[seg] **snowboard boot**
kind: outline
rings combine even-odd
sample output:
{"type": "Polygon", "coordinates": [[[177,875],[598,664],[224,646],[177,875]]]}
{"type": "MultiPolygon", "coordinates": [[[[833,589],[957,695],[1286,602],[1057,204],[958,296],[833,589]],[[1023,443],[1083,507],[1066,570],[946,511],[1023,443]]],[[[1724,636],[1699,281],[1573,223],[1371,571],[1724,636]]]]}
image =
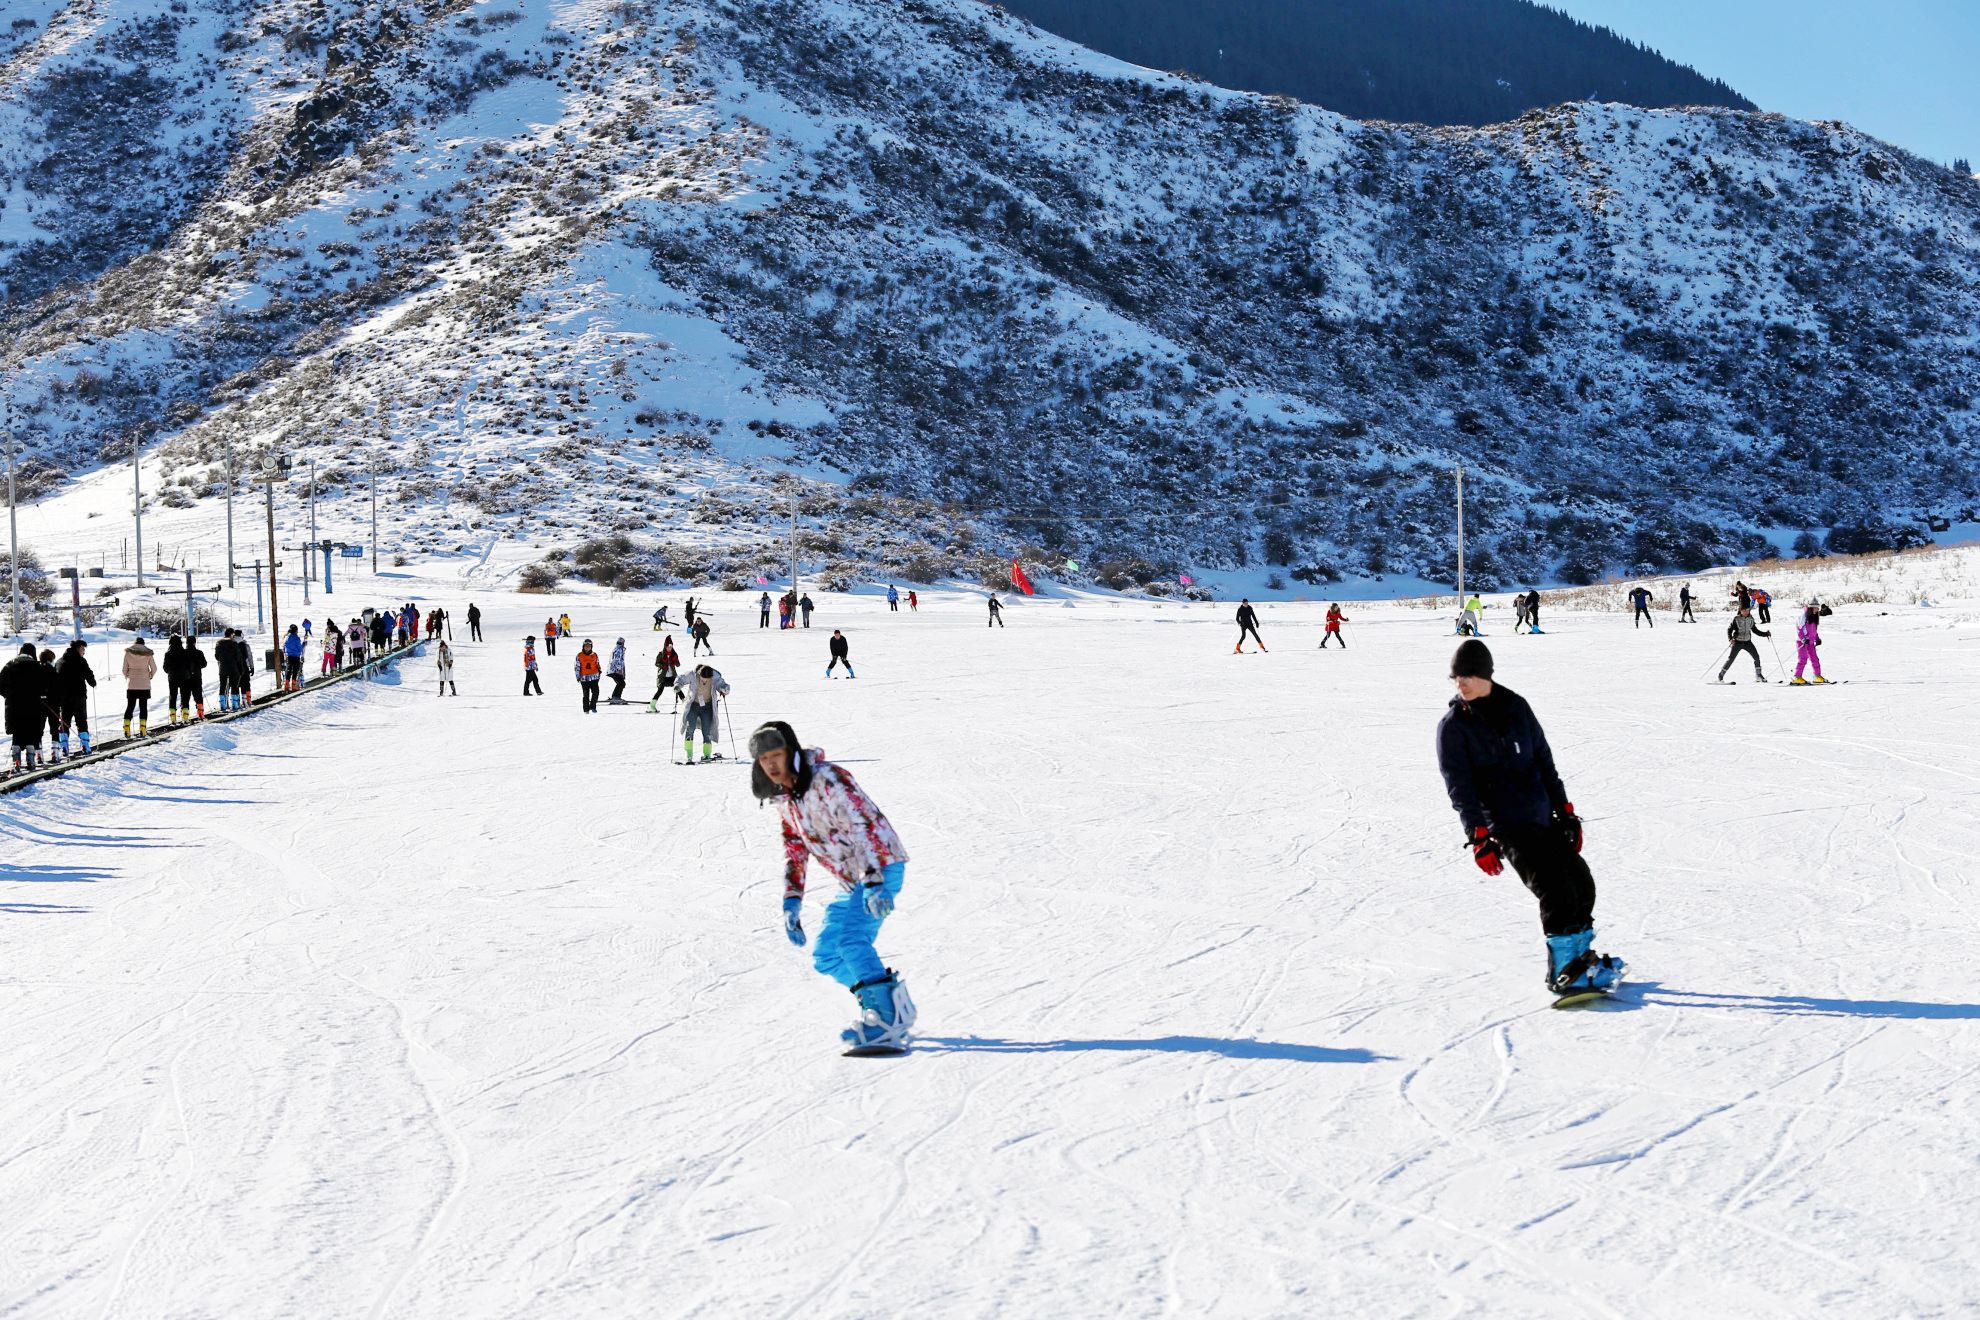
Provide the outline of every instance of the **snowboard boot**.
{"type": "Polygon", "coordinates": [[[859,983],[851,989],[861,1005],[856,1025],[842,1032],[842,1038],[848,1046],[856,1048],[886,1047],[903,1048],[918,1014],[902,980],[890,969],[881,977],[859,983]]]}
{"type": "Polygon", "coordinates": [[[1548,936],[1549,962],[1548,987],[1559,996],[1589,991],[1608,991],[1621,981],[1627,964],[1611,956],[1595,953],[1592,947],[1595,932],[1590,928],[1573,934],[1548,936]]]}
{"type": "Polygon", "coordinates": [[[1558,994],[1570,993],[1588,987],[1582,983],[1586,973],[1594,933],[1591,928],[1578,932],[1547,936],[1548,956],[1547,982],[1549,989],[1558,994]]]}

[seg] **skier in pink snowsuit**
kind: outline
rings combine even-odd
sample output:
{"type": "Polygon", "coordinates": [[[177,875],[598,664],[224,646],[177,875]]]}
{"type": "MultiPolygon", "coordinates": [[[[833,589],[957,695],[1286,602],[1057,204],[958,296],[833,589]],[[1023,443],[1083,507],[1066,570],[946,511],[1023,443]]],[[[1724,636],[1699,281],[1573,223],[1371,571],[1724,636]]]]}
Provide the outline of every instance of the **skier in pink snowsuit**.
{"type": "Polygon", "coordinates": [[[1819,607],[1811,605],[1804,610],[1804,617],[1797,629],[1797,663],[1794,673],[1794,681],[1802,683],[1804,667],[1812,664],[1816,682],[1823,682],[1822,669],[1817,649],[1820,645],[1819,630],[1819,607]]]}

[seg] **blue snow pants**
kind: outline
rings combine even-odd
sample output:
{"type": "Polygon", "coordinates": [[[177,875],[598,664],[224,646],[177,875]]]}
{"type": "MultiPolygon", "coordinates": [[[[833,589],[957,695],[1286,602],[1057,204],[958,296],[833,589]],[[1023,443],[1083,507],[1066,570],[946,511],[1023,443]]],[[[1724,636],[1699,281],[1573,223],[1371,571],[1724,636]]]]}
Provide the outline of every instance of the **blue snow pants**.
{"type": "MultiPolygon", "coordinates": [[[[815,944],[813,962],[817,971],[848,987],[884,976],[887,970],[873,947],[882,922],[868,914],[861,891],[856,889],[842,895],[827,906],[824,924],[815,944]]],[[[897,900],[903,883],[905,862],[889,863],[882,871],[883,888],[888,897],[897,900]]]]}

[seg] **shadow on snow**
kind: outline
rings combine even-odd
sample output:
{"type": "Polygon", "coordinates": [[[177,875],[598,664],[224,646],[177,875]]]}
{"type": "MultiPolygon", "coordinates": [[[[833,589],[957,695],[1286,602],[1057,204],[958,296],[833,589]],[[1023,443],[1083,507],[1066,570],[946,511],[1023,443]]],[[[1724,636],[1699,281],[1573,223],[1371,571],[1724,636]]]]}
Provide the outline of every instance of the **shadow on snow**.
{"type": "Polygon", "coordinates": [[[1644,1004],[1673,1007],[1734,1009],[1784,1016],[1813,1016],[1908,1020],[1980,1020],[1980,1004],[1891,1000],[1862,1000],[1790,995],[1767,995],[1673,990],[1653,981],[1624,987],[1632,999],[1644,1004]]]}
{"type": "Polygon", "coordinates": [[[1336,1048],[1254,1040],[1181,1035],[1173,1035],[1143,1039],[1026,1041],[994,1038],[915,1036],[916,1050],[1018,1054],[1066,1052],[1151,1052],[1218,1055],[1234,1059],[1321,1063],[1370,1063],[1390,1058],[1361,1048],[1336,1048]]]}

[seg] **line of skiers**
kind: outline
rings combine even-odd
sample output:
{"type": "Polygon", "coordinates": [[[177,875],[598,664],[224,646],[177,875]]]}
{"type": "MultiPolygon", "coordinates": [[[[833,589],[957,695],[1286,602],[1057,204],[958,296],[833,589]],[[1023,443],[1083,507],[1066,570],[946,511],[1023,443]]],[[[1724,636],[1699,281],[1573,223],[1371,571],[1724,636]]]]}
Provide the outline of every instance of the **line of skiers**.
{"type": "Polygon", "coordinates": [[[88,719],[88,690],[96,685],[95,674],[86,657],[87,641],[73,640],[58,661],[52,648],[37,651],[33,643],[23,643],[18,654],[0,669],[0,702],[4,703],[5,728],[11,747],[11,770],[17,772],[39,768],[42,763],[42,742],[52,733],[55,746],[51,759],[60,760],[69,756],[71,732],[78,734],[82,754],[93,750],[88,719]]]}

